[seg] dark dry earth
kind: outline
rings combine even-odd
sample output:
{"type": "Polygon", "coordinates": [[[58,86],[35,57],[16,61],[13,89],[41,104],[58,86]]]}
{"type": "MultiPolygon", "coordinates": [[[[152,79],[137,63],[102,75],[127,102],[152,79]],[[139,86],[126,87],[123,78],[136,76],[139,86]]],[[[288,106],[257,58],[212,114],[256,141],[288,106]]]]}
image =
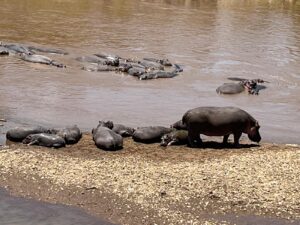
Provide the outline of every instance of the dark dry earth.
{"type": "Polygon", "coordinates": [[[0,186],[4,187],[11,191],[14,195],[32,198],[53,203],[61,203],[80,207],[89,213],[100,217],[117,224],[268,224],[300,224],[300,148],[296,145],[262,144],[258,146],[242,141],[244,148],[237,149],[229,148],[225,149],[216,142],[206,142],[204,149],[193,149],[181,146],[161,147],[157,143],[148,145],[136,143],[126,138],[123,150],[116,152],[106,152],[96,148],[90,135],[86,134],[78,144],[61,149],[49,149],[41,147],[18,144],[11,144],[0,151],[0,186]]]}

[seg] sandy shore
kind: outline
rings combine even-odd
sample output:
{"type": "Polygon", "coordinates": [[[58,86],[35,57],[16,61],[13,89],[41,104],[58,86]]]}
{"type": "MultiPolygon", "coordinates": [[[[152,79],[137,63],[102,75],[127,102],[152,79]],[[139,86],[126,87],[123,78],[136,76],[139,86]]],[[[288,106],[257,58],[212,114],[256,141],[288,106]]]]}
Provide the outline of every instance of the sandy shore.
{"type": "Polygon", "coordinates": [[[0,186],[5,187],[15,195],[33,198],[54,203],[62,203],[81,207],[88,212],[118,224],[234,224],[221,215],[262,215],[273,218],[280,218],[287,223],[295,220],[300,222],[300,147],[292,145],[262,144],[258,146],[248,144],[244,141],[243,149],[224,149],[217,143],[208,143],[204,149],[194,149],[176,146],[164,148],[156,144],[147,145],[136,143],[129,139],[125,140],[124,150],[116,152],[106,152],[96,148],[90,135],[84,135],[82,139],[78,144],[62,149],[50,149],[39,147],[14,144],[0,150],[0,171],[1,175],[0,186]]]}

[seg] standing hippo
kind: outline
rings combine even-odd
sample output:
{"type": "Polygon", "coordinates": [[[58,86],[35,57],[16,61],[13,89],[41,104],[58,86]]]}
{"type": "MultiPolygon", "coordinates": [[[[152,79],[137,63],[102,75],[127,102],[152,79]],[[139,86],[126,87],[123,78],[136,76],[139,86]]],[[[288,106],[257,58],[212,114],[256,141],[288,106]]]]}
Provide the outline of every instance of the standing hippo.
{"type": "Polygon", "coordinates": [[[235,146],[239,146],[239,140],[242,134],[242,133],[246,133],[251,141],[258,142],[262,139],[259,133],[259,129],[260,127],[257,121],[249,114],[243,110],[235,107],[200,107],[198,108],[192,109],[186,112],[182,118],[183,124],[186,124],[188,132],[188,139],[190,147],[195,147],[202,143],[200,136],[202,134],[209,136],[224,136],[223,143],[226,144],[230,134],[234,134],[234,142],[235,146]]]}
{"type": "Polygon", "coordinates": [[[118,134],[111,130],[113,127],[113,123],[110,121],[105,122],[103,121],[99,121],[99,123],[97,127],[92,130],[92,133],[93,139],[97,147],[104,150],[118,150],[123,148],[123,140],[122,136],[118,134]]]}
{"type": "Polygon", "coordinates": [[[121,124],[114,124],[112,130],[116,133],[122,136],[123,137],[128,137],[132,136],[135,130],[134,128],[128,127],[121,124]]]}
{"type": "Polygon", "coordinates": [[[6,138],[11,141],[18,142],[20,142],[24,140],[28,135],[32,134],[45,133],[49,133],[49,130],[43,127],[37,126],[39,127],[18,127],[8,130],[6,134],[6,138]]]}
{"type": "Polygon", "coordinates": [[[160,126],[152,126],[148,127],[140,127],[136,129],[132,136],[134,141],[144,143],[156,143],[161,141],[161,138],[164,134],[169,133],[172,131],[172,130],[173,129],[160,126]]]}
{"type": "Polygon", "coordinates": [[[184,145],[188,143],[188,131],[184,130],[175,130],[162,136],[161,141],[161,146],[178,145],[184,145]]]}
{"type": "Polygon", "coordinates": [[[61,137],[57,135],[53,134],[39,133],[41,134],[31,134],[26,137],[22,142],[23,142],[23,144],[33,145],[37,145],[47,147],[52,147],[57,148],[64,147],[66,143],[65,144],[65,140],[61,137]]]}
{"type": "Polygon", "coordinates": [[[57,131],[55,134],[65,139],[66,144],[74,144],[78,142],[82,136],[82,134],[79,128],[76,125],[72,125],[74,126],[67,127],[63,129],[57,131]]]}

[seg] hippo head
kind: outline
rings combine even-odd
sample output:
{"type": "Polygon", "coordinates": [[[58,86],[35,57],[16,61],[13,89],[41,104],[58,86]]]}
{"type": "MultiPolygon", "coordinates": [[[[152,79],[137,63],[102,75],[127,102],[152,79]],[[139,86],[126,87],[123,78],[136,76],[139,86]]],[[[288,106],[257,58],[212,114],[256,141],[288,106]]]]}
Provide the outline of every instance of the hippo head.
{"type": "Polygon", "coordinates": [[[259,125],[257,121],[256,121],[254,126],[251,127],[249,133],[248,131],[248,136],[250,140],[258,143],[259,141],[260,143],[261,137],[259,131],[260,126],[259,125]]]}
{"type": "Polygon", "coordinates": [[[113,127],[114,126],[112,121],[99,121],[98,127],[108,127],[106,128],[112,129],[113,127]]]}
{"type": "Polygon", "coordinates": [[[175,142],[177,141],[175,140],[174,139],[174,135],[173,137],[172,133],[167,133],[169,134],[166,134],[162,136],[160,145],[165,147],[170,145],[175,142]]]}

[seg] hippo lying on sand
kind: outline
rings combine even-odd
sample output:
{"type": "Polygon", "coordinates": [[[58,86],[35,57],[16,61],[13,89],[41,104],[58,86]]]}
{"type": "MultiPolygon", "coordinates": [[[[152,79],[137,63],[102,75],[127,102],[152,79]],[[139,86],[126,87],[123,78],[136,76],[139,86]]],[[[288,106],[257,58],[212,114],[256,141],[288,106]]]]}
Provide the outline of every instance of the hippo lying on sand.
{"type": "Polygon", "coordinates": [[[39,133],[41,134],[31,134],[26,137],[23,141],[23,144],[33,145],[37,145],[41,146],[58,148],[66,146],[65,145],[65,139],[57,135],[53,134],[39,133]]]}
{"type": "Polygon", "coordinates": [[[134,141],[144,143],[157,143],[161,141],[161,138],[164,134],[169,133],[172,131],[172,130],[173,129],[160,126],[152,126],[148,127],[140,127],[135,130],[132,137],[134,141]]]}
{"type": "Polygon", "coordinates": [[[184,145],[188,143],[188,131],[184,130],[175,130],[162,136],[161,141],[161,146],[178,145],[184,145]]]}
{"type": "Polygon", "coordinates": [[[114,124],[112,130],[116,133],[122,136],[123,137],[128,137],[132,136],[135,130],[134,128],[128,127],[121,124],[114,124]]]}
{"type": "Polygon", "coordinates": [[[79,128],[75,125],[69,127],[67,127],[63,129],[59,130],[52,130],[51,133],[54,134],[55,134],[65,139],[66,144],[74,144],[78,142],[81,139],[82,135],[82,134],[79,128]]]}
{"type": "Polygon", "coordinates": [[[262,139],[259,133],[259,129],[260,127],[257,121],[249,114],[243,110],[235,107],[200,107],[198,108],[192,109],[186,112],[182,118],[183,124],[186,124],[188,132],[188,139],[190,147],[195,147],[199,146],[202,142],[199,134],[203,134],[209,136],[224,136],[223,143],[226,144],[230,134],[234,134],[234,142],[235,146],[239,146],[239,138],[241,137],[242,133],[246,133],[251,141],[258,142],[262,139]]]}
{"type": "Polygon", "coordinates": [[[8,130],[6,134],[6,138],[11,141],[18,142],[20,142],[24,140],[28,135],[33,134],[44,133],[48,133],[49,131],[49,130],[43,127],[37,126],[39,127],[27,127],[29,128],[23,127],[18,127],[8,130]]]}
{"type": "Polygon", "coordinates": [[[113,123],[110,121],[105,122],[103,121],[99,121],[99,123],[97,127],[92,130],[92,133],[93,139],[97,147],[104,150],[118,150],[123,148],[123,140],[122,136],[118,134],[111,130],[113,127],[113,123]]]}

